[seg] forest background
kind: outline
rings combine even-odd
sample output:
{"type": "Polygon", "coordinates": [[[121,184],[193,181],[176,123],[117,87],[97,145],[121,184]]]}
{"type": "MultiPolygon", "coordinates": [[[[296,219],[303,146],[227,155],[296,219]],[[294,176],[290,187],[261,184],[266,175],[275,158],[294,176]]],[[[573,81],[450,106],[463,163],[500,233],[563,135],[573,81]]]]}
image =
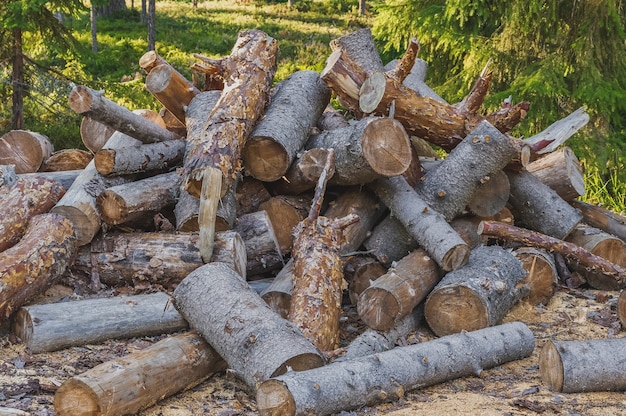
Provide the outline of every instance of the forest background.
{"type": "Polygon", "coordinates": [[[41,0],[0,0],[0,135],[17,128],[39,132],[49,137],[56,149],[83,148],[79,131],[81,117],[71,111],[66,101],[73,85],[85,85],[105,92],[106,97],[132,110],[142,108],[160,109],[160,105],[144,87],[145,75],[140,72],[138,58],[152,48],[190,80],[194,53],[212,57],[228,56],[240,29],[259,28],[279,41],[277,82],[302,69],[321,71],[330,52],[329,40],[363,27],[371,27],[384,63],[401,56],[410,38],[416,37],[422,46],[419,56],[429,64],[426,83],[451,104],[463,99],[488,60],[494,77],[483,109],[487,113],[499,107],[504,99],[511,96],[514,103],[530,100],[531,106],[526,119],[511,133],[518,137],[529,137],[584,105],[591,118],[587,126],[567,142],[583,164],[587,193],[582,199],[624,213],[626,207],[626,9],[623,0],[446,0],[239,0],[187,0],[173,1],[135,0],[41,0]]]}

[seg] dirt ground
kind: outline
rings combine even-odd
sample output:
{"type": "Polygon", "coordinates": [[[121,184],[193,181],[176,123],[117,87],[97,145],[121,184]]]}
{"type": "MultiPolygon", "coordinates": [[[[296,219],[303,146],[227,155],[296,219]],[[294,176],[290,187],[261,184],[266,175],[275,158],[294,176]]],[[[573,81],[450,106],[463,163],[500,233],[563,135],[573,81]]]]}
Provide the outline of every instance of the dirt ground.
{"type": "MultiPolygon", "coordinates": [[[[493,416],[542,414],[547,415],[626,415],[626,394],[622,392],[606,392],[575,394],[552,392],[540,378],[538,359],[539,353],[547,339],[562,340],[594,339],[625,336],[616,314],[618,293],[583,289],[570,289],[561,287],[546,306],[532,306],[520,303],[505,317],[504,322],[522,321],[530,327],[536,338],[536,347],[531,357],[485,371],[478,377],[469,377],[453,380],[427,388],[407,392],[404,399],[395,402],[341,412],[339,416],[382,415],[400,416],[419,415],[478,415],[493,416]]],[[[12,333],[6,322],[0,329],[0,416],[20,414],[42,416],[55,414],[53,404],[54,392],[64,381],[105,361],[143,349],[166,336],[113,340],[100,345],[90,345],[71,348],[51,353],[31,354],[12,333]]],[[[244,383],[225,373],[212,377],[194,388],[164,400],[152,407],[141,412],[141,416],[190,416],[194,415],[245,416],[257,414],[253,396],[244,383]]],[[[39,299],[40,303],[62,300],[72,296],[72,289],[62,286],[55,286],[39,299]]],[[[425,326],[406,339],[406,343],[425,342],[433,337],[425,326]]],[[[354,309],[346,309],[348,317],[355,315],[354,309]]]]}

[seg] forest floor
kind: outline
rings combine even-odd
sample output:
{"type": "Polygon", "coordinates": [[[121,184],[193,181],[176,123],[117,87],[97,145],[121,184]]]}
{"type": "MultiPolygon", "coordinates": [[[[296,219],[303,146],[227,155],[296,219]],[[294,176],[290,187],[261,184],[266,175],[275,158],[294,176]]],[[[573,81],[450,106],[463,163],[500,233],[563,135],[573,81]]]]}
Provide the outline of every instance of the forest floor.
{"type": "MultiPolygon", "coordinates": [[[[541,379],[539,371],[539,353],[547,340],[578,340],[623,337],[624,333],[616,314],[618,292],[601,291],[560,287],[546,306],[532,306],[520,303],[505,316],[504,322],[521,321],[529,326],[536,338],[535,350],[530,357],[483,371],[480,375],[457,379],[426,388],[407,392],[403,400],[341,412],[339,416],[382,415],[398,416],[421,415],[478,415],[491,416],[526,415],[556,415],[607,416],[626,415],[626,394],[622,392],[607,392],[568,394],[551,391],[541,379]]],[[[22,342],[12,334],[6,322],[0,329],[0,416],[20,414],[38,416],[55,415],[53,404],[54,393],[63,382],[103,362],[146,348],[166,336],[113,340],[97,345],[80,346],[49,353],[31,354],[22,342]]],[[[257,414],[253,395],[244,383],[224,372],[210,378],[193,388],[161,401],[154,406],[141,412],[140,416],[190,416],[194,415],[245,416],[257,414]]],[[[39,303],[63,300],[72,295],[72,288],[56,285],[38,299],[39,303]]],[[[406,338],[407,343],[423,342],[433,338],[432,332],[425,326],[406,338]]],[[[347,326],[357,313],[350,307],[346,309],[347,326]]]]}

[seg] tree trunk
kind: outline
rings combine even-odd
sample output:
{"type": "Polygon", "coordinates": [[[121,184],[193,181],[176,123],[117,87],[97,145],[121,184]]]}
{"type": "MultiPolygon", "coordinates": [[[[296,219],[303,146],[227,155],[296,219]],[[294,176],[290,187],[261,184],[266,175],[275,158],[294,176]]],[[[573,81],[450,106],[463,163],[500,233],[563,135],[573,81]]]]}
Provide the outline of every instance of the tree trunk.
{"type": "Polygon", "coordinates": [[[159,401],[180,391],[192,388],[213,374],[225,370],[226,364],[213,348],[193,331],[164,339],[143,350],[103,363],[79,375],[72,377],[57,390],[54,400],[54,410],[60,416],[88,416],[96,414],[104,416],[110,416],[136,413],[155,404],[159,401]]]}
{"type": "Polygon", "coordinates": [[[188,192],[197,197],[200,193],[202,178],[199,174],[204,171],[204,167],[210,166],[222,169],[223,179],[220,196],[224,195],[241,170],[241,151],[247,138],[266,105],[270,87],[276,68],[277,42],[259,30],[241,31],[230,56],[220,61],[220,66],[225,80],[229,81],[209,118],[204,125],[200,134],[187,137],[188,145],[184,163],[183,183],[188,192]]]}
{"type": "Polygon", "coordinates": [[[620,338],[575,341],[560,341],[548,340],[541,351],[539,359],[539,367],[542,380],[549,385],[550,389],[557,392],[570,393],[605,391],[623,391],[626,387],[626,362],[624,358],[626,354],[626,339],[620,338]]]}
{"type": "Polygon", "coordinates": [[[69,171],[47,172],[39,172],[23,174],[20,174],[19,177],[28,180],[46,180],[58,182],[65,190],[69,189],[78,176],[84,171],[82,170],[73,170],[69,171]]]}
{"type": "Polygon", "coordinates": [[[245,243],[248,263],[247,271],[250,276],[260,274],[280,268],[284,266],[283,256],[272,225],[268,215],[265,211],[258,211],[258,212],[247,214],[238,218],[233,229],[241,235],[245,243]]]}
{"type": "Polygon", "coordinates": [[[80,130],[81,139],[86,148],[95,154],[100,150],[111,136],[116,130],[113,128],[89,117],[85,116],[81,121],[80,130]]]}
{"type": "Polygon", "coordinates": [[[148,51],[154,51],[156,48],[156,0],[148,0],[147,27],[148,25],[147,43],[147,47],[148,51]]]}
{"type": "Polygon", "coordinates": [[[404,173],[409,166],[412,158],[411,145],[407,135],[400,123],[391,118],[367,117],[345,128],[330,130],[311,137],[306,144],[306,149],[319,148],[335,149],[335,172],[329,183],[333,185],[355,185],[369,183],[382,176],[395,176],[404,173]]]}
{"type": "Polygon", "coordinates": [[[13,50],[12,69],[12,109],[11,128],[14,130],[19,130],[24,128],[24,118],[23,114],[24,98],[24,87],[25,83],[24,74],[23,51],[22,42],[22,30],[19,26],[12,29],[13,50]]]}
{"type": "Polygon", "coordinates": [[[359,67],[363,69],[368,76],[376,72],[383,70],[383,64],[380,56],[377,50],[372,33],[370,28],[362,28],[330,41],[330,46],[333,51],[339,50],[343,51],[349,55],[359,67]]]}
{"type": "Polygon", "coordinates": [[[543,250],[531,247],[522,247],[515,249],[512,253],[520,261],[527,274],[525,278],[520,281],[519,285],[526,286],[529,290],[529,294],[521,299],[532,305],[537,305],[541,304],[546,305],[554,294],[558,283],[558,276],[555,262],[553,254],[543,250]]]}
{"type": "Polygon", "coordinates": [[[419,247],[419,245],[409,232],[395,216],[388,215],[377,225],[373,229],[363,244],[367,251],[386,267],[391,266],[392,262],[397,261],[419,247]]]}
{"type": "Polygon", "coordinates": [[[377,279],[386,274],[387,270],[382,264],[372,257],[368,256],[355,256],[350,257],[344,261],[344,277],[348,285],[348,294],[352,305],[357,305],[359,295],[365,290],[377,279]]]}
{"type": "Polygon", "coordinates": [[[464,331],[471,331],[496,325],[525,292],[516,288],[519,282],[527,275],[518,259],[509,252],[498,246],[481,246],[473,250],[467,264],[462,268],[446,274],[428,296],[425,305],[425,317],[429,326],[437,336],[447,335],[464,331]]]}
{"type": "MultiPolygon", "coordinates": [[[[203,264],[199,254],[198,233],[186,233],[143,232],[139,233],[109,233],[93,241],[90,246],[85,246],[79,249],[74,263],[70,269],[73,274],[81,276],[86,275],[113,287],[130,286],[136,289],[142,289],[151,284],[171,291],[190,273],[203,264]]],[[[244,243],[240,235],[233,231],[217,233],[212,260],[227,263],[245,279],[246,273],[246,256],[244,243]]]]}
{"type": "MultiPolygon", "coordinates": [[[[276,194],[297,195],[314,188],[322,170],[330,149],[314,148],[313,149],[305,150],[298,154],[291,166],[282,178],[269,184],[269,188],[276,194]]],[[[334,166],[329,174],[329,176],[334,175],[334,166]]]]}
{"type": "Polygon", "coordinates": [[[29,220],[36,215],[47,213],[61,198],[65,192],[63,188],[58,182],[42,178],[36,178],[28,179],[20,177],[12,186],[5,185],[0,188],[0,201],[2,201],[2,210],[0,210],[0,252],[4,251],[18,243],[28,228],[29,220]]]}
{"type": "MultiPolygon", "coordinates": [[[[194,197],[185,190],[180,188],[180,193],[174,210],[174,214],[176,218],[176,230],[186,232],[198,232],[200,229],[199,220],[200,200],[194,197]]],[[[215,220],[215,231],[217,232],[229,230],[233,228],[237,216],[235,190],[232,188],[219,200],[215,220]]]]}
{"type": "Polygon", "coordinates": [[[53,146],[48,137],[38,133],[24,130],[12,130],[0,137],[0,165],[15,165],[15,172],[19,174],[37,172],[40,168],[44,161],[50,157],[54,150],[53,146]]]}
{"type": "Polygon", "coordinates": [[[279,245],[282,253],[285,254],[291,251],[293,244],[293,228],[307,216],[311,203],[311,197],[299,196],[277,195],[264,202],[259,205],[259,210],[264,210],[267,214],[272,225],[279,245]]]}
{"type": "Polygon", "coordinates": [[[250,175],[262,181],[269,182],[277,180],[284,175],[309,137],[310,131],[315,125],[330,100],[330,90],[315,71],[304,70],[296,72],[286,79],[275,86],[272,96],[263,116],[254,128],[242,151],[243,165],[250,175]]]}
{"type": "Polygon", "coordinates": [[[626,242],[626,216],[620,215],[600,206],[590,204],[580,201],[570,201],[571,205],[582,213],[584,220],[584,222],[593,227],[597,228],[614,235],[626,242]]]}
{"type": "Polygon", "coordinates": [[[408,391],[436,384],[456,378],[479,374],[482,370],[501,365],[507,362],[528,357],[532,354],[535,343],[534,336],[527,326],[518,321],[491,328],[451,335],[446,337],[349,360],[333,363],[317,369],[289,373],[264,382],[259,386],[256,397],[257,405],[261,415],[281,416],[315,414],[321,416],[356,408],[399,399],[408,391]]]}
{"type": "Polygon", "coordinates": [[[468,260],[470,249],[457,233],[453,230],[442,215],[430,208],[402,177],[380,179],[370,185],[379,198],[389,207],[394,217],[398,219],[410,234],[432,257],[443,270],[448,271],[457,269],[464,265],[468,260]]]}
{"type": "Polygon", "coordinates": [[[552,189],[563,199],[569,202],[585,194],[585,185],[583,172],[579,161],[573,151],[568,147],[563,147],[558,150],[547,154],[526,165],[526,169],[540,180],[544,184],[552,189]]]}
{"type": "Polygon", "coordinates": [[[119,296],[110,298],[90,299],[68,302],[26,306],[19,309],[14,320],[13,331],[26,345],[33,354],[54,351],[69,347],[100,343],[110,339],[160,335],[187,329],[188,325],[171,303],[171,297],[164,293],[159,292],[151,294],[131,296],[119,296]]]}
{"type": "Polygon", "coordinates": [[[85,168],[92,159],[92,154],[86,151],[79,149],[62,149],[64,150],[57,151],[51,154],[51,156],[46,159],[38,171],[42,172],[75,170],[81,170],[85,168]]]}
{"type": "Polygon", "coordinates": [[[146,78],[145,83],[146,87],[158,101],[174,115],[180,122],[185,123],[185,108],[191,101],[200,92],[191,82],[186,79],[168,63],[164,63],[156,66],[150,70],[146,78]]]}
{"type": "Polygon", "coordinates": [[[73,257],[75,248],[73,231],[71,223],[61,216],[47,213],[35,216],[31,218],[25,233],[18,244],[0,253],[0,322],[8,317],[20,307],[42,293],[65,272],[73,257]]]}
{"type": "Polygon", "coordinates": [[[245,281],[227,266],[221,263],[208,263],[188,275],[175,290],[173,295],[176,307],[190,324],[194,328],[206,339],[225,360],[236,375],[242,379],[254,390],[260,382],[284,373],[290,368],[296,372],[324,365],[323,357],[292,323],[282,318],[270,309],[260,296],[249,287],[245,281]]]}
{"type": "Polygon", "coordinates": [[[179,136],[135,113],[109,100],[103,96],[103,92],[96,91],[84,86],[76,86],[71,92],[69,98],[69,105],[72,110],[79,114],[92,118],[144,143],[151,143],[161,141],[171,140],[180,138],[179,136]]]}
{"type": "Polygon", "coordinates": [[[97,55],[98,51],[97,30],[97,20],[96,9],[93,3],[90,8],[90,19],[91,39],[92,53],[97,55]]]}
{"type": "Polygon", "coordinates": [[[185,150],[185,141],[177,139],[163,142],[144,144],[140,144],[136,146],[128,146],[116,149],[102,149],[97,152],[94,157],[95,166],[98,172],[102,175],[112,176],[129,175],[139,173],[146,173],[153,174],[166,172],[180,165],[182,162],[185,150]]]}

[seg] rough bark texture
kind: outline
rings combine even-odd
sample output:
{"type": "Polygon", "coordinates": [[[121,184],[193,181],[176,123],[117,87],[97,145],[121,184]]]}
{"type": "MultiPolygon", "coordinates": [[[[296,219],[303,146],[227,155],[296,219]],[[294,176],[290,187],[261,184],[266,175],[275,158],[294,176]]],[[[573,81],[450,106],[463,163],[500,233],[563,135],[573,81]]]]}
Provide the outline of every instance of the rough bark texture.
{"type": "Polygon", "coordinates": [[[185,150],[185,142],[182,140],[171,140],[169,141],[131,146],[115,149],[101,149],[94,155],[95,165],[98,172],[103,175],[126,175],[145,172],[149,173],[166,172],[182,163],[185,150]]]}
{"type": "Polygon", "coordinates": [[[19,177],[28,180],[42,180],[54,181],[60,184],[63,188],[65,190],[69,189],[78,176],[84,171],[82,170],[73,170],[69,171],[49,172],[39,172],[23,174],[20,174],[19,177]]]}
{"type": "Polygon", "coordinates": [[[44,161],[50,157],[54,150],[53,145],[47,137],[39,133],[23,130],[13,130],[6,133],[0,137],[0,165],[15,165],[15,172],[19,174],[22,173],[30,173],[38,171],[44,161]]]}
{"type": "Polygon", "coordinates": [[[374,281],[370,286],[361,293],[358,299],[357,307],[360,318],[368,327],[381,331],[388,331],[416,307],[440,281],[442,274],[438,266],[427,254],[424,250],[418,249],[401,259],[382,276],[374,281]]]}
{"type": "Polygon", "coordinates": [[[283,176],[291,165],[297,154],[306,142],[312,129],[330,100],[330,90],[316,71],[297,71],[286,79],[275,86],[268,106],[263,117],[254,128],[243,149],[242,156],[245,169],[251,175],[260,180],[268,182],[277,180],[283,176]]]}
{"type": "Polygon", "coordinates": [[[566,201],[571,201],[585,194],[585,183],[582,168],[578,159],[570,147],[563,147],[538,159],[526,165],[526,169],[535,176],[543,183],[555,191],[560,197],[566,201]]]}
{"type": "Polygon", "coordinates": [[[19,308],[43,292],[64,273],[71,261],[75,251],[74,238],[71,222],[59,215],[47,213],[38,215],[31,218],[25,233],[18,244],[0,253],[0,322],[8,317],[19,308]]]}
{"type": "Polygon", "coordinates": [[[379,198],[389,207],[393,215],[399,220],[409,233],[432,257],[443,270],[448,271],[457,269],[465,264],[468,260],[470,249],[457,233],[453,230],[442,215],[430,208],[410,186],[403,177],[381,178],[370,185],[379,198]]]}
{"type": "Polygon", "coordinates": [[[134,414],[177,392],[194,387],[212,374],[223,371],[226,367],[224,360],[197,333],[189,332],[162,340],[143,350],[106,362],[68,380],[56,392],[54,402],[55,412],[61,416],[88,416],[95,415],[110,416],[126,414],[134,414]]]}
{"type": "Polygon", "coordinates": [[[601,339],[578,341],[559,341],[549,340],[542,348],[539,359],[539,367],[542,379],[553,391],[569,393],[600,391],[623,391],[626,387],[626,366],[624,358],[626,354],[626,339],[620,338],[613,339],[601,339]]]}
{"type": "MultiPolygon", "coordinates": [[[[419,58],[416,58],[410,71],[406,78],[402,82],[403,85],[417,92],[421,96],[430,98],[443,103],[447,102],[442,98],[424,82],[428,66],[427,62],[419,58]]],[[[392,70],[397,65],[398,61],[397,60],[393,60],[385,65],[385,70],[388,71],[392,70]]]]}
{"type": "Polygon", "coordinates": [[[18,243],[26,231],[30,218],[36,215],[47,213],[61,198],[65,192],[61,184],[53,180],[42,178],[26,178],[20,177],[14,184],[0,186],[0,201],[2,205],[0,212],[0,253],[18,243]]]}
{"type": "Polygon", "coordinates": [[[348,53],[360,67],[364,69],[367,74],[370,75],[375,72],[384,70],[381,58],[377,50],[372,33],[370,28],[362,28],[330,41],[330,46],[333,51],[338,50],[342,50],[348,53]]]}
{"type": "Polygon", "coordinates": [[[37,353],[60,350],[68,347],[99,343],[111,339],[159,335],[179,331],[187,328],[188,324],[176,310],[167,294],[160,292],[146,295],[124,296],[27,306],[18,309],[14,320],[13,331],[28,347],[32,353],[37,353]]]}
{"type": "Polygon", "coordinates": [[[188,145],[184,163],[183,183],[186,189],[196,197],[200,195],[202,176],[198,176],[206,165],[222,169],[223,181],[221,195],[225,194],[230,185],[241,169],[240,155],[245,142],[266,104],[270,87],[276,68],[277,41],[258,30],[241,31],[230,56],[222,60],[225,86],[218,102],[203,126],[201,134],[188,136],[188,145]]]}
{"type": "Polygon", "coordinates": [[[377,260],[387,267],[393,262],[399,260],[420,246],[398,219],[394,216],[388,215],[377,225],[372,229],[371,233],[363,243],[368,252],[375,256],[377,260]]]}
{"type": "Polygon", "coordinates": [[[498,246],[481,246],[473,250],[467,264],[462,268],[446,274],[428,296],[425,305],[425,317],[429,326],[437,336],[441,336],[464,331],[470,331],[496,325],[526,291],[515,288],[526,275],[526,271],[522,267],[520,261],[507,251],[498,246]]]}
{"type": "Polygon", "coordinates": [[[211,263],[200,267],[188,275],[174,291],[175,305],[188,322],[206,339],[225,360],[236,375],[243,379],[251,388],[256,389],[257,384],[267,379],[285,373],[290,367],[297,372],[323,365],[324,359],[316,349],[298,330],[294,325],[271,310],[258,294],[251,289],[243,279],[227,266],[221,263],[211,263]]]}
{"type": "Polygon", "coordinates": [[[523,267],[527,273],[526,277],[520,281],[519,285],[523,285],[527,287],[529,291],[528,295],[521,299],[533,305],[541,304],[546,305],[555,292],[558,282],[558,276],[555,262],[553,254],[541,249],[530,247],[521,247],[516,249],[512,252],[515,257],[519,259],[523,267]]]}
{"type": "Polygon", "coordinates": [[[600,206],[593,205],[579,201],[571,201],[570,204],[582,213],[585,223],[619,237],[626,242],[626,216],[620,215],[600,206]]]}
{"type": "Polygon", "coordinates": [[[265,382],[258,388],[256,400],[261,415],[282,416],[315,414],[320,416],[386,401],[396,400],[404,396],[404,392],[460,377],[479,374],[482,370],[527,357],[531,355],[535,345],[534,336],[527,326],[519,321],[481,330],[452,335],[431,341],[403,347],[399,347],[381,353],[330,364],[321,368],[299,372],[292,372],[265,382]]]}
{"type": "Polygon", "coordinates": [[[93,156],[89,152],[79,149],[62,149],[64,150],[57,151],[51,154],[44,162],[39,169],[39,171],[44,172],[56,171],[77,170],[84,169],[91,160],[93,156]]]}
{"type": "MultiPolygon", "coordinates": [[[[270,183],[269,188],[276,194],[297,195],[314,188],[324,166],[324,162],[328,156],[330,149],[314,148],[313,149],[305,150],[297,155],[295,160],[282,178],[270,183]]],[[[334,165],[331,172],[329,176],[334,175],[334,165]]]]}

